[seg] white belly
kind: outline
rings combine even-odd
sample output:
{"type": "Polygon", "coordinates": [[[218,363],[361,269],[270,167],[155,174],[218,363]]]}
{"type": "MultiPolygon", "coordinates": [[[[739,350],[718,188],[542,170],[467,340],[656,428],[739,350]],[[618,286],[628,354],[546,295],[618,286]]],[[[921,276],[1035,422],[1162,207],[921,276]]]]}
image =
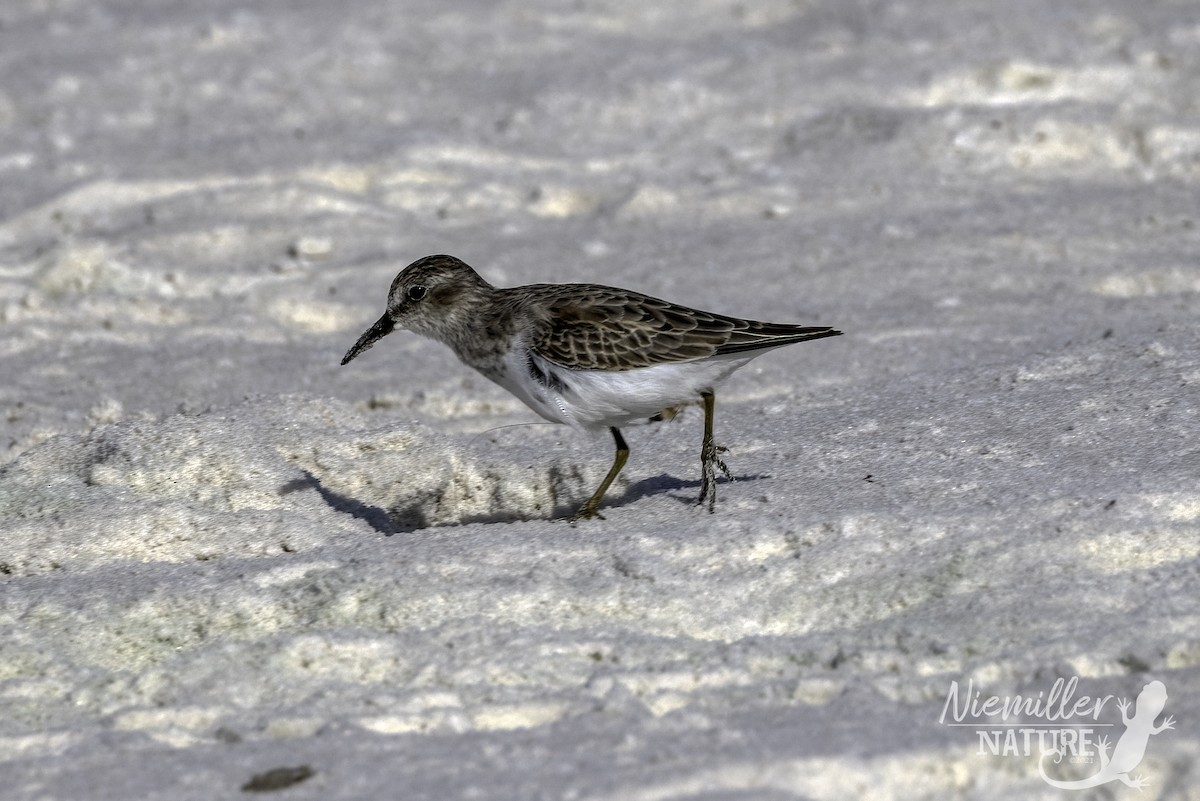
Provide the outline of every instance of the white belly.
{"type": "Polygon", "coordinates": [[[618,426],[648,418],[673,405],[698,399],[702,392],[710,391],[732,372],[763,352],[758,351],[693,362],[661,364],[627,371],[571,370],[557,366],[528,351],[517,349],[506,358],[503,371],[489,377],[514,394],[545,419],[581,428],[618,426]]]}

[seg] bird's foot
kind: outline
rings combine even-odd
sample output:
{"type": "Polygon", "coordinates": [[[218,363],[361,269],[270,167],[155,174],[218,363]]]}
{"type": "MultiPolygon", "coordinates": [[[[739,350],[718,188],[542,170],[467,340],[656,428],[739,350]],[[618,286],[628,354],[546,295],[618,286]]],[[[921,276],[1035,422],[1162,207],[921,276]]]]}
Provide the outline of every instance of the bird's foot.
{"type": "Polygon", "coordinates": [[[709,513],[713,513],[715,509],[716,497],[716,468],[719,468],[726,479],[732,482],[733,476],[724,461],[720,458],[720,454],[727,452],[729,448],[717,445],[710,439],[703,442],[701,455],[702,461],[702,488],[698,501],[698,505],[703,505],[707,499],[709,513]]]}
{"type": "Polygon", "coordinates": [[[604,516],[598,512],[599,500],[594,498],[584,503],[576,513],[568,519],[569,523],[574,524],[582,520],[594,519],[605,520],[604,516]]]}

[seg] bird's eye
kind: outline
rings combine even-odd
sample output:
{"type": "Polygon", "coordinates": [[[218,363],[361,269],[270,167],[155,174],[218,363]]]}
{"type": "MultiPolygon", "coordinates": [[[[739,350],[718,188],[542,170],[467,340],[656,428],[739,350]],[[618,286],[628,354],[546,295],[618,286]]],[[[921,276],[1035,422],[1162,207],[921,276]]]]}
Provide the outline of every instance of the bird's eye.
{"type": "Polygon", "coordinates": [[[423,299],[426,295],[428,290],[425,286],[417,285],[410,287],[407,291],[407,295],[408,299],[415,302],[423,299]]]}

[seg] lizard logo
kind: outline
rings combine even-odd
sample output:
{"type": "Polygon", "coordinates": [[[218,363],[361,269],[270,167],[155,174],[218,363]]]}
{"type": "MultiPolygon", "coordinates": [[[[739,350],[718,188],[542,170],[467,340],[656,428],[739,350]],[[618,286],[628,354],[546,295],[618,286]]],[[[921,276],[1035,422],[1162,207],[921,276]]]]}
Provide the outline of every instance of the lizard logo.
{"type": "Polygon", "coordinates": [[[1039,763],[1039,772],[1042,779],[1050,785],[1059,789],[1080,790],[1094,787],[1114,781],[1119,781],[1132,788],[1141,789],[1149,783],[1139,775],[1131,775],[1143,759],[1150,737],[1174,728],[1174,716],[1167,716],[1161,725],[1155,727],[1154,722],[1164,710],[1167,698],[1166,686],[1160,681],[1154,680],[1145,685],[1136,700],[1135,711],[1132,719],[1128,714],[1130,702],[1123,697],[1117,704],[1125,729],[1115,745],[1111,758],[1107,755],[1109,744],[1107,737],[1101,738],[1096,744],[1101,767],[1094,775],[1072,781],[1056,780],[1047,775],[1045,765],[1047,757],[1056,756],[1055,763],[1060,762],[1065,754],[1063,749],[1043,751],[1039,763]]]}

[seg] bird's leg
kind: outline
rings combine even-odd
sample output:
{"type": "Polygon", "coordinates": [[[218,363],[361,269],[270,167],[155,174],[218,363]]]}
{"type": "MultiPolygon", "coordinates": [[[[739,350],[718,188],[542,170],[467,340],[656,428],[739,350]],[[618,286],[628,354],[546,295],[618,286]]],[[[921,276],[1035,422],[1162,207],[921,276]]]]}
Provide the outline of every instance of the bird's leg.
{"type": "Polygon", "coordinates": [[[708,499],[708,512],[715,512],[716,494],[716,483],[715,468],[719,468],[726,478],[732,482],[733,477],[719,454],[727,452],[728,448],[716,445],[713,438],[713,424],[715,396],[711,391],[702,393],[705,412],[704,434],[701,453],[702,467],[702,488],[698,503],[702,504],[708,499]]]}
{"type": "Polygon", "coordinates": [[[618,428],[609,427],[615,441],[616,451],[614,461],[612,466],[597,490],[583,505],[580,509],[570,520],[571,522],[594,517],[605,519],[598,512],[598,508],[604,495],[627,461],[629,450],[625,441],[618,428]]]}

